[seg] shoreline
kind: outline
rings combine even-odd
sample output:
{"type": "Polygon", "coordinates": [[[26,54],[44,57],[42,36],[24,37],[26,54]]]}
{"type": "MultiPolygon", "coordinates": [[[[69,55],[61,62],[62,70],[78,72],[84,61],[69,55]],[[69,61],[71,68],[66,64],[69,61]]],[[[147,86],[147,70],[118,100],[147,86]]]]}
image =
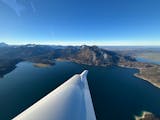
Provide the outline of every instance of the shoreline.
{"type": "Polygon", "coordinates": [[[160,88],[160,85],[157,84],[142,76],[139,76],[138,73],[135,73],[134,76],[148,82],[154,86],[158,88],[160,88]]]}
{"type": "Polygon", "coordinates": [[[145,118],[145,115],[150,114],[152,114],[150,112],[142,111],[140,115],[139,116],[137,115],[134,116],[135,120],[140,120],[145,118]]]}
{"type": "Polygon", "coordinates": [[[140,120],[145,118],[145,115],[150,114],[152,114],[150,112],[142,111],[140,115],[140,116],[135,115],[134,119],[135,117],[135,120],[140,120]]]}
{"type": "Polygon", "coordinates": [[[142,111],[140,115],[136,115],[134,116],[135,120],[152,120],[150,119],[154,120],[158,120],[160,119],[156,117],[153,113],[146,111],[142,111]]]}
{"type": "MultiPolygon", "coordinates": [[[[132,76],[134,76],[141,79],[146,81],[153,85],[154,86],[158,88],[160,88],[160,83],[159,85],[156,81],[155,83],[156,80],[151,79],[144,77],[146,76],[141,75],[142,71],[143,70],[147,68],[140,66],[129,66],[129,64],[120,64],[116,65],[116,66],[125,68],[136,69],[139,71],[132,76]]],[[[34,63],[33,61],[33,66],[39,68],[47,68],[52,66],[52,65],[47,63],[43,63],[39,62],[40,63],[34,63]]],[[[93,65],[88,64],[84,64],[74,61],[67,60],[63,59],[55,59],[55,61],[62,62],[66,61],[69,62],[73,62],[79,64],[93,66],[93,65]]],[[[1,78],[3,78],[4,75],[10,72],[16,68],[16,64],[20,63],[18,62],[12,66],[12,68],[6,70],[6,73],[3,73],[0,77],[1,78]]],[[[107,67],[107,64],[106,66],[96,65],[95,66],[107,67]]],[[[158,65],[157,64],[156,67],[158,66],[159,70],[160,68],[160,66],[158,65]]],[[[155,65],[152,66],[154,69],[155,65]]],[[[20,62],[22,62],[21,60],[20,62]]],[[[143,62],[142,63],[143,65],[143,62]]]]}
{"type": "MultiPolygon", "coordinates": [[[[160,84],[158,84],[151,79],[149,79],[144,76],[139,75],[143,69],[146,69],[144,68],[134,66],[136,67],[134,67],[126,66],[122,64],[120,65],[116,65],[116,66],[124,68],[134,69],[138,70],[138,72],[134,74],[133,75],[133,76],[148,82],[150,84],[157,88],[160,88],[160,84]]],[[[83,64],[78,62],[72,61],[61,59],[56,59],[56,61],[64,62],[64,61],[77,63],[78,64],[87,65],[89,64],[83,64]]],[[[106,66],[99,66],[102,67],[108,67],[106,66]]],[[[91,66],[92,66],[92,65],[88,65],[91,66]]],[[[142,61],[142,63],[143,63],[143,62],[142,61]]],[[[148,62],[148,64],[149,64],[149,63],[148,62]]],[[[152,65],[152,64],[151,63],[151,65],[152,65]]],[[[157,64],[157,66],[158,66],[158,65],[157,64]]]]}
{"type": "Polygon", "coordinates": [[[135,67],[131,67],[123,65],[118,65],[119,67],[126,68],[134,69],[138,70],[138,73],[134,73],[136,74],[132,75],[145,81],[146,81],[151,84],[157,88],[160,88],[160,85],[159,85],[151,80],[151,79],[146,78],[143,76],[137,75],[140,73],[141,73],[142,68],[135,67]]]}

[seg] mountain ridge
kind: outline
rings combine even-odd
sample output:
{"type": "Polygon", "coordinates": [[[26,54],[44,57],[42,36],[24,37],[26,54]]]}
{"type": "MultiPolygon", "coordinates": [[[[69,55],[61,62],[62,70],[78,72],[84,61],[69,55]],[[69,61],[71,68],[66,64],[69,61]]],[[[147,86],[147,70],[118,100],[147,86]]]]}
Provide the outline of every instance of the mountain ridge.
{"type": "Polygon", "coordinates": [[[10,46],[0,47],[1,54],[0,55],[0,60],[2,61],[0,67],[0,73],[4,73],[1,75],[3,76],[5,72],[3,71],[7,71],[8,73],[8,69],[7,69],[11,64],[12,68],[15,68],[15,64],[16,64],[21,61],[28,61],[36,63],[41,63],[53,65],[54,64],[54,60],[60,59],[62,60],[66,60],[82,64],[98,66],[105,66],[114,65],[118,65],[119,62],[134,61],[135,61],[135,59],[129,56],[123,56],[115,52],[101,49],[96,46],[85,46],[87,45],[79,46],[72,46],[58,47],[43,45],[36,45],[29,44],[25,45],[15,46],[10,46]],[[7,63],[8,64],[11,63],[8,67],[7,63]],[[13,61],[18,61],[16,62],[11,62],[13,61]],[[4,62],[7,61],[9,62],[4,62]],[[12,65],[13,63],[13,67],[12,65]]]}
{"type": "Polygon", "coordinates": [[[4,42],[0,42],[0,47],[5,47],[10,46],[4,42]]]}

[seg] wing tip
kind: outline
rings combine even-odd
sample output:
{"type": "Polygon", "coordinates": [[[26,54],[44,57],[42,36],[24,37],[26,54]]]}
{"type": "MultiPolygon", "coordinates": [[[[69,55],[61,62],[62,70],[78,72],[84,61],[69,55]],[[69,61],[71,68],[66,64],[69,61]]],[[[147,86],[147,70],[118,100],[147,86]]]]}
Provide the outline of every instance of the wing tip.
{"type": "Polygon", "coordinates": [[[87,78],[88,70],[84,70],[80,75],[82,81],[87,78]]]}

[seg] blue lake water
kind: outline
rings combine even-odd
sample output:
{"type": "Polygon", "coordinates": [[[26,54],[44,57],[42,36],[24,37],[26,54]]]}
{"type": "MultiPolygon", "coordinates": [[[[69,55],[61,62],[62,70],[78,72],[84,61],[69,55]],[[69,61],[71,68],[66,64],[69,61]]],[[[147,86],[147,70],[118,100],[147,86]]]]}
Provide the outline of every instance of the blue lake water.
{"type": "Polygon", "coordinates": [[[137,57],[136,60],[140,62],[151,63],[160,65],[160,61],[157,61],[153,60],[140,57],[137,57]]]}
{"type": "Polygon", "coordinates": [[[28,62],[22,62],[17,64],[17,68],[0,79],[0,120],[10,120],[50,92],[60,85],[69,78],[76,73],[81,73],[85,69],[89,70],[88,79],[90,89],[96,114],[98,120],[134,120],[134,115],[138,115],[143,111],[147,111],[152,112],[157,115],[160,115],[160,89],[155,87],[149,83],[133,76],[134,73],[138,72],[137,70],[118,67],[114,66],[110,67],[97,67],[82,65],[77,64],[69,62],[56,62],[56,65],[48,68],[38,68],[34,67],[32,63],[28,62]]]}

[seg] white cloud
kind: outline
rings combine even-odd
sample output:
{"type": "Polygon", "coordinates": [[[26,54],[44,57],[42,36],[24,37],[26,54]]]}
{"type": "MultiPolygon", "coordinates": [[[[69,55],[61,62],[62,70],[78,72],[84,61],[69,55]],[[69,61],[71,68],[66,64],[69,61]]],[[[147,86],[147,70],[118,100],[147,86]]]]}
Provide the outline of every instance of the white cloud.
{"type": "Polygon", "coordinates": [[[25,3],[27,4],[24,4],[20,3],[20,1],[16,0],[0,0],[7,5],[13,10],[14,10],[17,15],[20,16],[21,16],[22,12],[28,9],[28,7],[32,9],[32,12],[36,12],[36,9],[32,1],[28,4],[27,5],[28,1],[25,1],[25,2],[22,0],[20,0],[25,3]]]}
{"type": "Polygon", "coordinates": [[[25,9],[25,6],[22,5],[17,2],[17,0],[0,0],[3,2],[9,6],[9,7],[15,11],[18,16],[20,16],[22,11],[25,9]]]}

